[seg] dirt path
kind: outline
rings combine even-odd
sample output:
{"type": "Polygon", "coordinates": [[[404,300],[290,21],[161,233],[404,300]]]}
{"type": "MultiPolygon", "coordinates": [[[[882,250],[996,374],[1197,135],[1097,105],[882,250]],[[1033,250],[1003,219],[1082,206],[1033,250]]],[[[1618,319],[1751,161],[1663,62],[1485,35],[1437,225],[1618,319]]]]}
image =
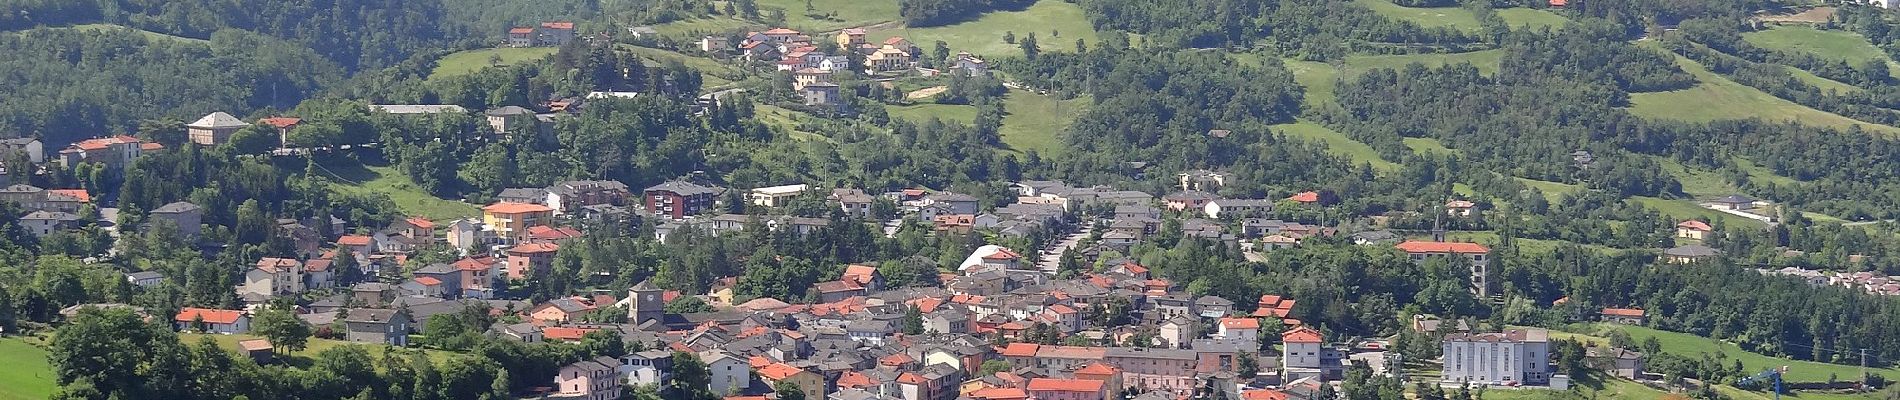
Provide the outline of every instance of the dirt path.
{"type": "Polygon", "coordinates": [[[947,91],[947,86],[934,86],[913,91],[906,94],[906,100],[916,100],[931,97],[947,91]]]}

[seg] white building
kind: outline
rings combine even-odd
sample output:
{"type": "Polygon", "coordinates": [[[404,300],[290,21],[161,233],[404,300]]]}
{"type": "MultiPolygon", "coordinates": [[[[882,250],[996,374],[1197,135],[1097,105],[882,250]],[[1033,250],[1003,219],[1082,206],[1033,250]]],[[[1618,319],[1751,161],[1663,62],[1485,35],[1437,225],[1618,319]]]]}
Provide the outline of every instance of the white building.
{"type": "Polygon", "coordinates": [[[1548,332],[1543,329],[1513,329],[1498,333],[1454,333],[1446,336],[1442,343],[1443,357],[1443,380],[1448,383],[1463,384],[1505,385],[1516,384],[1541,386],[1552,384],[1553,380],[1550,364],[1548,332]]]}
{"type": "Polygon", "coordinates": [[[751,368],[747,360],[725,352],[721,350],[714,350],[699,353],[699,356],[710,372],[710,388],[712,393],[744,393],[750,388],[751,376],[751,368]]]}
{"type": "Polygon", "coordinates": [[[800,195],[808,189],[808,185],[802,184],[787,185],[766,187],[752,189],[748,195],[749,202],[754,205],[766,207],[784,207],[790,204],[792,199],[800,195]]]}

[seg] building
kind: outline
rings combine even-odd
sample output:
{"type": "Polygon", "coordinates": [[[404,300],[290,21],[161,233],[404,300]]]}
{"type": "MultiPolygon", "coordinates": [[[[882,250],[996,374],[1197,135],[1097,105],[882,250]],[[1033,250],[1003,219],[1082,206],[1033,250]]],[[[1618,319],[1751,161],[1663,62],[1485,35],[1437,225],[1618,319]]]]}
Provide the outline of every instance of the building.
{"type": "Polygon", "coordinates": [[[649,212],[675,219],[682,219],[689,216],[696,216],[711,210],[713,205],[716,191],[711,188],[683,181],[669,181],[647,188],[643,191],[644,205],[649,212]]]}
{"type": "Polygon", "coordinates": [[[200,234],[203,211],[201,207],[192,203],[180,201],[164,205],[149,212],[149,217],[154,220],[159,219],[167,220],[173,223],[180,235],[187,237],[196,237],[200,234]]]}
{"type": "Polygon", "coordinates": [[[1682,238],[1698,240],[1707,240],[1709,236],[1714,230],[1712,226],[1705,222],[1697,220],[1687,220],[1677,224],[1675,236],[1678,238],[1682,238]]]}
{"type": "Polygon", "coordinates": [[[1474,243],[1426,241],[1405,241],[1394,246],[1405,253],[1414,262],[1422,262],[1430,258],[1450,256],[1454,255],[1463,257],[1468,260],[1471,265],[1471,283],[1479,297],[1487,297],[1489,284],[1488,277],[1489,251],[1488,247],[1474,243]]]}
{"type": "Polygon", "coordinates": [[[912,55],[905,49],[887,44],[866,56],[865,66],[868,71],[872,73],[903,70],[910,68],[912,61],[912,55]]]}
{"type": "Polygon", "coordinates": [[[551,223],[554,209],[545,205],[526,203],[499,202],[483,207],[483,222],[487,230],[493,232],[499,238],[507,242],[511,243],[525,239],[530,227],[551,223]]]}
{"type": "Polygon", "coordinates": [[[74,214],[65,212],[41,210],[32,212],[20,217],[19,222],[23,228],[36,237],[44,237],[56,232],[79,227],[80,218],[74,214]]]}
{"type": "Polygon", "coordinates": [[[535,39],[535,29],[532,27],[524,27],[518,26],[509,28],[506,34],[506,44],[510,47],[521,48],[528,47],[532,47],[536,44],[535,39]]]}
{"type": "Polygon", "coordinates": [[[183,331],[187,330],[223,334],[240,334],[249,332],[250,316],[239,310],[230,310],[195,308],[186,307],[181,309],[174,317],[174,326],[176,330],[183,331]]]}
{"type": "Polygon", "coordinates": [[[1190,190],[1175,193],[1162,197],[1167,207],[1175,211],[1179,211],[1191,209],[1204,209],[1207,204],[1219,198],[1211,193],[1190,190]]]}
{"type": "Polygon", "coordinates": [[[292,117],[270,117],[259,119],[257,123],[272,127],[276,132],[279,138],[279,143],[280,147],[287,147],[288,137],[288,133],[301,124],[301,119],[292,117]]]}
{"type": "Polygon", "coordinates": [[[710,374],[710,388],[713,393],[743,393],[750,389],[752,369],[747,360],[721,350],[699,352],[700,359],[707,367],[710,374]]]}
{"type": "Polygon", "coordinates": [[[1758,202],[1757,200],[1743,195],[1736,194],[1722,197],[1710,201],[1709,203],[1713,208],[1734,211],[1743,211],[1755,208],[1758,202]]]}
{"type": "Polygon", "coordinates": [[[1677,264],[1701,262],[1712,260],[1718,257],[1723,253],[1719,250],[1707,246],[1696,244],[1680,246],[1664,250],[1663,257],[1667,263],[1677,264]]]}
{"type": "Polygon", "coordinates": [[[507,256],[506,271],[509,280],[521,280],[549,270],[560,246],[553,243],[530,243],[511,247],[506,252],[507,256]]]}
{"type": "Polygon", "coordinates": [[[701,51],[710,53],[717,52],[722,52],[731,50],[731,43],[729,38],[723,36],[713,35],[702,36],[699,42],[699,47],[701,51]]]}
{"type": "Polygon", "coordinates": [[[1032,398],[1040,400],[1103,400],[1107,398],[1108,392],[1105,382],[1097,380],[1070,379],[1033,378],[1028,381],[1027,390],[1032,398]]]}
{"type": "Polygon", "coordinates": [[[1261,327],[1260,320],[1252,317],[1239,317],[1235,318],[1220,318],[1218,329],[1215,333],[1214,337],[1220,339],[1244,340],[1250,342],[1257,340],[1258,334],[1261,327]]]}
{"type": "Polygon", "coordinates": [[[1467,200],[1453,200],[1447,202],[1444,207],[1446,215],[1457,217],[1468,217],[1478,215],[1478,210],[1475,203],[1467,200]]]}
{"type": "Polygon", "coordinates": [[[966,52],[958,52],[949,61],[949,69],[952,73],[972,77],[981,77],[990,75],[987,63],[983,59],[966,52]]]}
{"type": "Polygon", "coordinates": [[[866,37],[867,31],[861,28],[848,28],[840,31],[835,40],[839,48],[847,50],[860,48],[867,43],[866,37]]]}
{"type": "Polygon", "coordinates": [[[649,324],[663,324],[665,319],[663,290],[653,285],[648,281],[642,281],[629,289],[628,297],[628,323],[638,327],[643,327],[649,324]]]}
{"type": "Polygon", "coordinates": [[[525,124],[532,124],[534,120],[534,113],[522,107],[509,105],[492,109],[483,112],[486,121],[496,134],[506,134],[520,128],[525,124]]]}
{"type": "Polygon", "coordinates": [[[146,143],[132,136],[120,135],[111,137],[82,140],[60,151],[59,158],[62,165],[70,169],[83,162],[96,162],[104,164],[113,169],[120,169],[130,166],[132,161],[145,152],[162,150],[163,146],[156,143],[146,143]]]}
{"type": "Polygon", "coordinates": [[[1273,202],[1268,200],[1250,199],[1218,199],[1206,202],[1202,209],[1208,218],[1218,219],[1227,218],[1241,218],[1260,215],[1272,210],[1273,202]]]}
{"type": "Polygon", "coordinates": [[[1317,377],[1323,380],[1336,380],[1343,378],[1343,365],[1340,360],[1345,357],[1342,351],[1325,346],[1321,333],[1310,327],[1302,325],[1281,333],[1283,354],[1281,358],[1284,381],[1292,381],[1308,377],[1317,377]]]}
{"type": "Polygon", "coordinates": [[[577,212],[584,207],[599,205],[625,205],[632,194],[627,186],[621,182],[608,180],[579,180],[558,182],[546,189],[546,205],[553,209],[557,215],[577,212]]]}
{"type": "Polygon", "coordinates": [[[541,23],[535,30],[535,37],[538,45],[556,47],[564,46],[573,40],[576,36],[576,27],[574,22],[568,21],[547,21],[541,23]]]}
{"type": "Polygon", "coordinates": [[[343,319],[347,326],[346,340],[361,343],[380,343],[405,348],[411,321],[407,312],[400,310],[365,308],[348,309],[343,319]]]}
{"type": "Polygon", "coordinates": [[[802,184],[793,184],[758,188],[752,189],[748,195],[750,204],[766,207],[784,207],[789,205],[793,199],[802,194],[808,189],[808,185],[802,184]]]}
{"type": "Polygon", "coordinates": [[[215,146],[228,143],[232,134],[239,130],[250,125],[225,112],[214,112],[186,125],[188,137],[192,143],[208,146],[215,146]]]}
{"type": "Polygon", "coordinates": [[[27,137],[19,138],[0,139],[0,151],[5,151],[11,153],[20,153],[25,155],[30,163],[37,164],[45,162],[44,144],[36,138],[27,137]]]}
{"type": "Polygon", "coordinates": [[[837,105],[841,104],[839,100],[839,86],[833,83],[827,82],[814,82],[806,84],[800,91],[805,105],[814,106],[820,106],[837,105]]]}
{"type": "Polygon", "coordinates": [[[584,360],[561,367],[558,371],[554,381],[556,393],[548,398],[553,399],[594,400],[618,400],[621,396],[622,381],[619,376],[620,361],[609,357],[600,357],[592,360],[584,360]]]}
{"type": "Polygon", "coordinates": [[[1458,384],[1507,385],[1528,385],[1539,386],[1552,384],[1548,335],[1547,331],[1542,329],[1513,329],[1498,333],[1451,333],[1443,339],[1443,382],[1458,384]]]}
{"type": "Polygon", "coordinates": [[[161,273],[154,271],[143,271],[139,272],[124,273],[127,282],[133,285],[143,287],[150,287],[162,283],[164,277],[161,273]]]}
{"type": "Polygon", "coordinates": [[[1644,354],[1642,353],[1620,348],[1590,347],[1586,349],[1585,358],[1586,364],[1593,368],[1609,373],[1610,375],[1626,379],[1637,379],[1643,377],[1646,366],[1644,354]]]}
{"type": "Polygon", "coordinates": [[[304,263],[298,260],[285,258],[264,257],[244,273],[244,283],[239,289],[240,294],[250,294],[263,297],[292,296],[302,293],[306,286],[306,269],[304,263]]]}
{"type": "Polygon", "coordinates": [[[1603,308],[1600,312],[1599,316],[1602,321],[1612,323],[1630,325],[1643,325],[1646,321],[1646,310],[1630,308],[1603,308]]]}
{"type": "Polygon", "coordinates": [[[810,371],[782,363],[771,363],[757,368],[756,374],[767,387],[778,387],[782,382],[797,385],[799,389],[805,393],[807,399],[824,399],[827,391],[827,382],[824,376],[810,371]]]}

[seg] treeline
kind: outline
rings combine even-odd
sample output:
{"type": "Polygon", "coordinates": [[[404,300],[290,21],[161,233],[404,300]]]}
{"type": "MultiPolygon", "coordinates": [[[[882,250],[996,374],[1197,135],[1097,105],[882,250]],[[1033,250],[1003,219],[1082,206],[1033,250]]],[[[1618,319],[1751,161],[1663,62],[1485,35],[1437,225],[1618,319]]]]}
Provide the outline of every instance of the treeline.
{"type": "Polygon", "coordinates": [[[1452,28],[1423,28],[1411,22],[1387,19],[1360,5],[1345,1],[1227,0],[1189,6],[1162,0],[1088,0],[1079,2],[1097,30],[1114,29],[1144,34],[1144,42],[1171,47],[1198,47],[1247,46],[1257,44],[1272,45],[1289,54],[1299,54],[1315,59],[1329,59],[1344,55],[1340,46],[1356,43],[1390,43],[1436,45],[1450,45],[1477,42],[1476,38],[1452,28]]]}
{"type": "Polygon", "coordinates": [[[11,12],[0,16],[0,29],[7,30],[92,23],[110,23],[166,34],[196,38],[208,38],[221,29],[238,29],[256,32],[299,44],[350,70],[377,68],[394,64],[430,49],[444,47],[447,37],[440,28],[445,20],[443,3],[439,0],[406,1],[396,0],[349,1],[341,2],[309,0],[248,0],[226,1],[198,0],[175,1],[119,0],[43,1],[37,0],[6,0],[0,7],[11,12]]]}
{"type": "Polygon", "coordinates": [[[907,27],[921,27],[949,25],[976,18],[987,12],[1006,10],[1019,10],[1034,4],[1035,0],[898,0],[899,12],[907,27]]]}
{"type": "Polygon", "coordinates": [[[220,31],[207,42],[153,38],[127,29],[103,29],[91,32],[68,29],[42,29],[0,35],[0,51],[9,55],[0,59],[0,70],[10,71],[0,78],[0,131],[22,136],[39,135],[51,151],[78,139],[134,132],[140,121],[165,119],[189,121],[214,111],[244,112],[270,107],[287,108],[343,77],[338,65],[296,44],[241,31],[220,31]]]}

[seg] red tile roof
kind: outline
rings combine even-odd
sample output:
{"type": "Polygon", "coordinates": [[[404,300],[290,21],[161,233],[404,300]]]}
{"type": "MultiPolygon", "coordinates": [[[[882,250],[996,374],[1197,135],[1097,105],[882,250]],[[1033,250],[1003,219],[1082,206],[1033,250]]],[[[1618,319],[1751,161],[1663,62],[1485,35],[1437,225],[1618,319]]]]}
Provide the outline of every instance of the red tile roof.
{"type": "Polygon", "coordinates": [[[1408,253],[1447,253],[1470,254],[1487,254],[1490,250],[1482,245],[1475,243],[1451,242],[1411,241],[1407,241],[1394,246],[1397,248],[1408,253]]]}
{"type": "Polygon", "coordinates": [[[575,28],[575,24],[570,21],[548,21],[540,24],[541,27],[552,29],[571,30],[575,28]]]}
{"type": "Polygon", "coordinates": [[[1220,321],[1221,325],[1227,329],[1259,329],[1260,325],[1259,320],[1252,318],[1222,318],[1220,321]]]}
{"type": "Polygon", "coordinates": [[[868,375],[855,371],[843,371],[835,384],[841,388],[871,388],[878,385],[868,375]]]}
{"type": "Polygon", "coordinates": [[[1600,312],[1604,315],[1628,317],[1642,317],[1646,315],[1645,311],[1641,309],[1625,308],[1603,308],[1600,312]]]}
{"type": "Polygon", "coordinates": [[[1712,231],[1713,229],[1710,225],[1702,221],[1696,220],[1689,220],[1681,222],[1676,226],[1681,228],[1704,231],[1712,231]]]}
{"type": "Polygon", "coordinates": [[[543,329],[543,338],[551,340],[574,341],[580,341],[585,334],[599,329],[567,327],[547,327],[543,329]]]}
{"type": "Polygon", "coordinates": [[[1074,371],[1075,374],[1100,375],[1111,375],[1119,373],[1119,369],[1106,363],[1096,362],[1074,371]]]}
{"type": "Polygon", "coordinates": [[[83,202],[90,202],[90,194],[84,189],[50,189],[45,192],[52,194],[59,194],[75,198],[83,202]]]}
{"type": "Polygon", "coordinates": [[[337,244],[343,246],[366,246],[370,244],[372,240],[371,236],[361,235],[347,235],[341,237],[337,240],[337,244]]]}
{"type": "Polygon", "coordinates": [[[994,253],[982,257],[982,259],[991,260],[1008,260],[1019,259],[1021,256],[1010,249],[998,247],[994,253]]]}
{"type": "Polygon", "coordinates": [[[1028,399],[1029,395],[1024,389],[1018,388],[986,388],[973,391],[967,394],[970,398],[982,400],[1021,400],[1028,399]]]}
{"type": "Polygon", "coordinates": [[[776,28],[768,30],[761,33],[768,35],[797,35],[801,33],[799,31],[785,28],[776,28]]]}
{"type": "Polygon", "coordinates": [[[1029,381],[1027,390],[1031,392],[1049,391],[1070,392],[1082,392],[1097,393],[1103,390],[1104,382],[1093,380],[1035,378],[1029,381]]]}
{"type": "Polygon", "coordinates": [[[181,309],[179,313],[175,315],[174,320],[178,322],[192,322],[201,319],[203,322],[211,324],[232,324],[237,322],[243,315],[243,311],[233,310],[191,308],[187,307],[181,309]]]}
{"type": "Polygon", "coordinates": [[[1282,341],[1286,343],[1320,343],[1323,339],[1321,333],[1309,327],[1301,326],[1282,333],[1282,341]]]}
{"type": "Polygon", "coordinates": [[[528,235],[531,239],[542,240],[562,240],[571,238],[581,236],[583,232],[571,227],[559,227],[559,228],[543,225],[537,225],[527,229],[528,235]]]}
{"type": "Polygon", "coordinates": [[[266,257],[260,259],[254,264],[255,268],[264,270],[268,272],[276,272],[293,268],[301,264],[298,260],[286,258],[266,257]]]}
{"type": "Polygon", "coordinates": [[[1128,272],[1132,274],[1141,274],[1149,272],[1148,268],[1131,261],[1122,264],[1121,267],[1128,272]]]}
{"type": "Polygon", "coordinates": [[[270,118],[264,118],[259,120],[259,123],[281,129],[292,127],[300,123],[301,119],[292,117],[272,117],[270,118]]]}
{"type": "Polygon", "coordinates": [[[1011,343],[999,352],[1004,356],[1009,357],[1034,357],[1038,351],[1039,345],[1032,343],[1011,343]]]}
{"type": "Polygon", "coordinates": [[[758,368],[757,372],[760,377],[776,381],[786,379],[805,371],[793,366],[781,363],[772,363],[758,368]]]}
{"type": "Polygon", "coordinates": [[[1305,191],[1286,198],[1289,200],[1302,203],[1315,203],[1319,201],[1318,194],[1317,192],[1309,191],[1305,191]]]}
{"type": "Polygon", "coordinates": [[[531,243],[514,246],[508,249],[506,252],[512,255],[517,254],[533,254],[550,253],[558,251],[560,245],[552,243],[531,243]]]}
{"type": "Polygon", "coordinates": [[[492,269],[498,261],[491,257],[485,256],[475,257],[464,258],[456,261],[451,264],[459,270],[468,271],[486,271],[492,269]]]}
{"type": "Polygon", "coordinates": [[[1563,7],[1567,5],[1567,0],[1549,0],[1548,3],[1551,7],[1563,7]]]}
{"type": "Polygon", "coordinates": [[[442,281],[436,278],[432,277],[425,276],[423,277],[418,277],[414,278],[415,281],[423,285],[428,286],[436,286],[442,284],[442,281]]]}
{"type": "Polygon", "coordinates": [[[1242,400],[1286,400],[1289,398],[1287,394],[1278,390],[1266,389],[1254,389],[1243,391],[1241,395],[1242,400]]]}
{"type": "Polygon", "coordinates": [[[897,381],[901,383],[917,385],[927,384],[928,380],[917,374],[912,372],[904,372],[898,377],[897,381]]]}
{"type": "Polygon", "coordinates": [[[554,209],[543,205],[528,203],[506,202],[499,202],[483,207],[484,212],[499,214],[517,214],[543,212],[550,212],[554,209]]]}
{"type": "Polygon", "coordinates": [[[509,34],[530,34],[534,32],[534,28],[530,27],[514,27],[509,30],[509,34]]]}
{"type": "Polygon", "coordinates": [[[410,217],[405,219],[406,222],[417,227],[426,229],[433,228],[437,225],[431,221],[425,218],[419,217],[410,217]]]}
{"type": "Polygon", "coordinates": [[[878,363],[882,365],[893,366],[899,366],[908,364],[916,361],[915,359],[904,353],[899,352],[879,359],[878,363]]]}

